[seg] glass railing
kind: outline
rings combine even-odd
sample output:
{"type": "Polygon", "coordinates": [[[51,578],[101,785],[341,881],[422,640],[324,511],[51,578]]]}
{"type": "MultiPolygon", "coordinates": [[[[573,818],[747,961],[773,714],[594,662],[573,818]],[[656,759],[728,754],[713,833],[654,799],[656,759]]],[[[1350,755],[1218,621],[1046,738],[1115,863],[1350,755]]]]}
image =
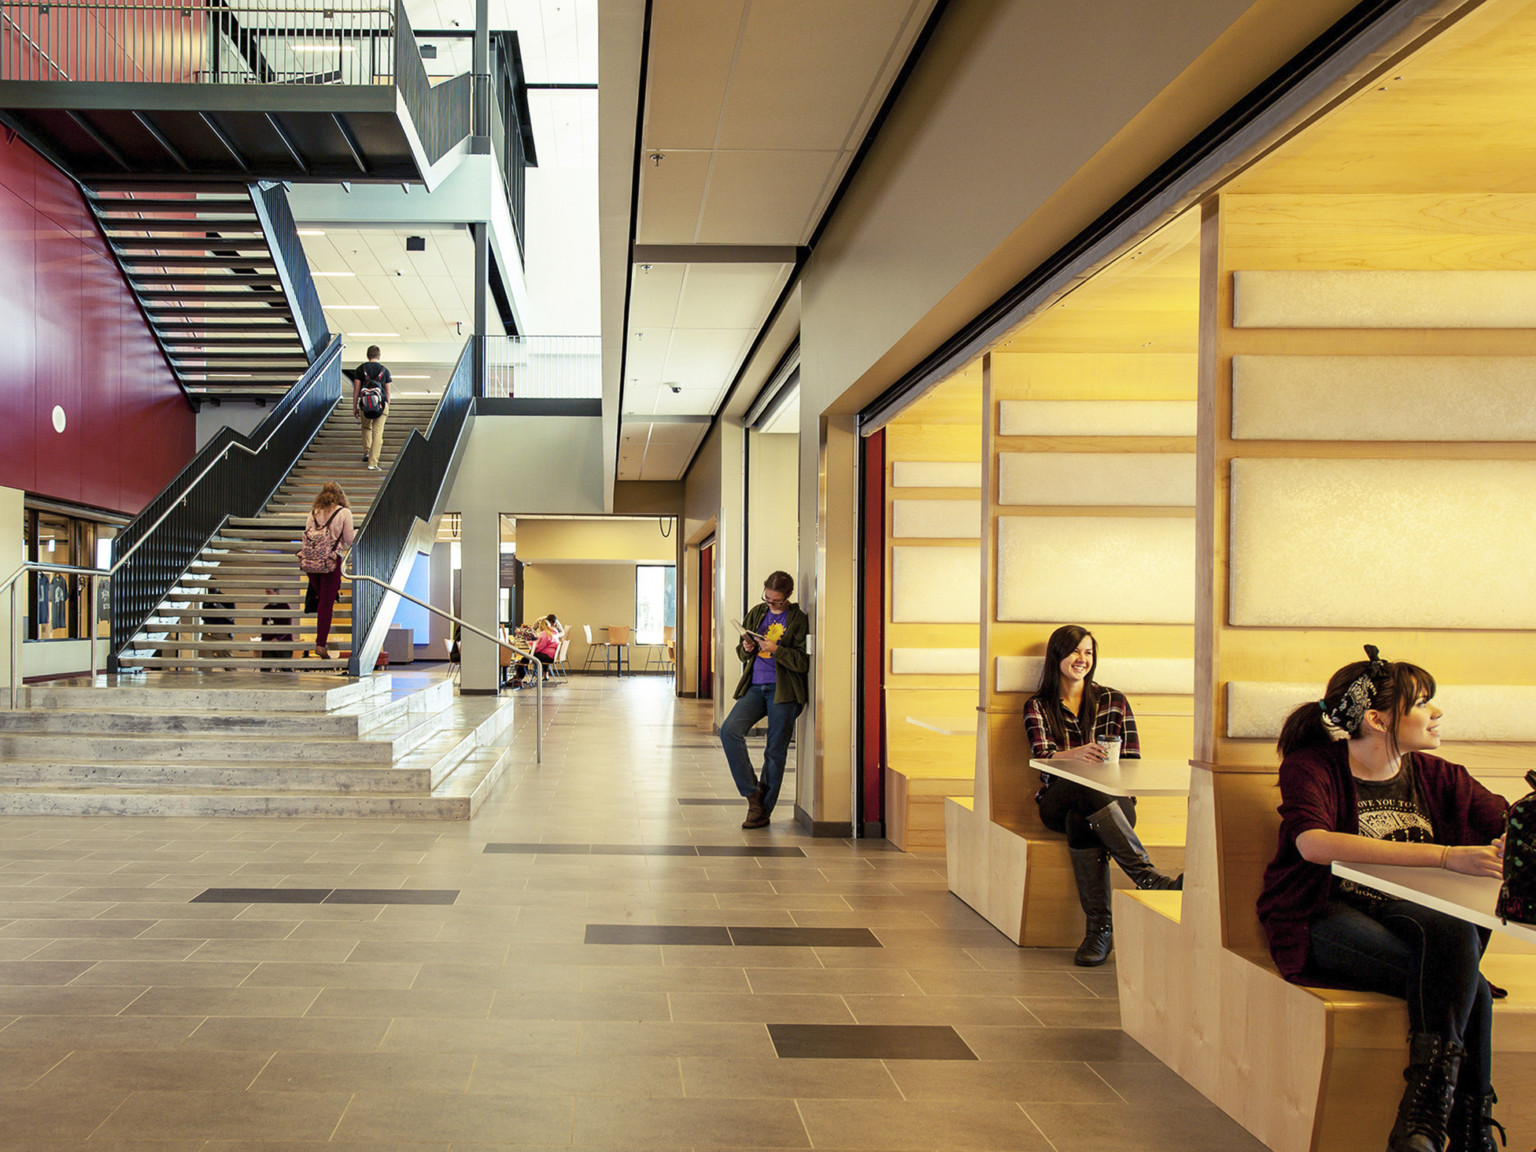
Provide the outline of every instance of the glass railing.
{"type": "Polygon", "coordinates": [[[597,336],[530,336],[487,338],[487,373],[485,397],[546,398],[565,399],[602,398],[601,338],[597,336]]]}

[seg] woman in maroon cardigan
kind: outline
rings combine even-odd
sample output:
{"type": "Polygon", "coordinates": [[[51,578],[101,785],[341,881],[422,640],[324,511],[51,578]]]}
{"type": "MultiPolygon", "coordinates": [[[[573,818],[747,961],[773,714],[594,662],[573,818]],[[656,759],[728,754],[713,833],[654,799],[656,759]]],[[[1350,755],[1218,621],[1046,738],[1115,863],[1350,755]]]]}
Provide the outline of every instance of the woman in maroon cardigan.
{"type": "Polygon", "coordinates": [[[1412,1036],[1406,1087],[1387,1152],[1442,1152],[1448,1133],[1452,1152],[1492,1152],[1491,994],[1479,968],[1484,940],[1471,924],[1410,902],[1395,900],[1333,877],[1332,861],[1446,868],[1471,875],[1502,876],[1504,800],[1475,781],[1464,768],[1427,753],[1440,745],[1440,711],[1432,702],[1435,680],[1420,667],[1381,659],[1375,646],[1365,646],[1370,659],[1345,666],[1331,678],[1324,699],[1301,706],[1288,717],[1279,739],[1282,824],[1278,852],[1266,871],[1258,909],[1274,959],[1285,979],[1381,992],[1406,999],[1412,1036]]]}

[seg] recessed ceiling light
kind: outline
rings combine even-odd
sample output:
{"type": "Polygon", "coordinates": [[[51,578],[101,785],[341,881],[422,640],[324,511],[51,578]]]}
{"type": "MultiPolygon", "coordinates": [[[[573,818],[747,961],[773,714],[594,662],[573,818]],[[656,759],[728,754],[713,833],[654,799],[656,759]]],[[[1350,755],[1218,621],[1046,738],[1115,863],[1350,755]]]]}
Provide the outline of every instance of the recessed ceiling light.
{"type": "Polygon", "coordinates": [[[301,229],[297,229],[297,234],[301,236],[322,236],[326,234],[323,230],[313,229],[301,229]]]}
{"type": "Polygon", "coordinates": [[[392,380],[424,380],[431,379],[431,375],[410,375],[392,374],[392,380]]]}
{"type": "Polygon", "coordinates": [[[354,277],[356,273],[349,271],[326,272],[320,271],[312,271],[311,275],[314,277],[354,277]]]}
{"type": "Polygon", "coordinates": [[[293,52],[355,52],[355,46],[349,45],[325,44],[321,45],[299,45],[291,47],[293,52]]]}

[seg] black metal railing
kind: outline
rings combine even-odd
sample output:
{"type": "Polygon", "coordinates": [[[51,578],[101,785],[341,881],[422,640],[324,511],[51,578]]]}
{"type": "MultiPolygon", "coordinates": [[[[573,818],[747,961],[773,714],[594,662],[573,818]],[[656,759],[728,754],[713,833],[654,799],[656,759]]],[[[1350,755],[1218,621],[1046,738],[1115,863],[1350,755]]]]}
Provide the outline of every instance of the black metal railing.
{"type": "Polygon", "coordinates": [[[145,541],[114,576],[111,603],[112,620],[109,671],[116,671],[118,658],[229,516],[256,516],[283,481],[341,397],[341,340],[337,338],[248,436],[223,427],[186,466],[112,542],[114,564],[144,537],[145,541]]]}
{"type": "Polygon", "coordinates": [[[313,363],[330,343],[330,332],[283,184],[267,180],[250,186],[250,194],[307,357],[313,363]]]}
{"type": "Polygon", "coordinates": [[[475,358],[484,356],[484,337],[471,337],[466,343],[425,435],[413,429],[381,486],[356,537],[346,566],[351,573],[369,578],[352,581],[352,648],[348,672],[357,677],[373,669],[363,667],[364,649],[378,617],[386,591],[379,585],[392,583],[412,544],[417,521],[431,523],[440,512],[439,504],[446,496],[445,489],[473,418],[475,358]]]}
{"type": "Polygon", "coordinates": [[[491,35],[492,59],[492,140],[503,175],[520,256],[525,256],[525,230],[526,168],[537,165],[526,86],[517,32],[498,32],[491,35]]]}
{"type": "Polygon", "coordinates": [[[471,76],[464,74],[434,86],[428,76],[402,0],[396,0],[395,11],[396,28],[394,78],[421,143],[429,164],[434,164],[471,133],[471,76]]]}

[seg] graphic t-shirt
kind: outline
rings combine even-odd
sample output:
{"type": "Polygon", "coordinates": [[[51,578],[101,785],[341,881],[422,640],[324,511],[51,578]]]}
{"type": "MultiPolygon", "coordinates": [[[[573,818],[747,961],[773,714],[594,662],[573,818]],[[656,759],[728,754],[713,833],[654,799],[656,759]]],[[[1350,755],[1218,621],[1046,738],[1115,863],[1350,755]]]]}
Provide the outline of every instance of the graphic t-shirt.
{"type": "MultiPolygon", "coordinates": [[[[1381,781],[1355,780],[1360,835],[1389,841],[1407,843],[1434,843],[1434,831],[1422,798],[1412,762],[1405,758],[1399,771],[1392,779],[1381,781]]],[[[1349,903],[1367,907],[1386,903],[1390,898],[1374,890],[1340,879],[1335,881],[1335,896],[1349,903]]]]}
{"type": "MultiPolygon", "coordinates": [[[[752,684],[775,684],[777,676],[776,658],[759,650],[753,663],[752,676],[752,684]]],[[[785,632],[787,621],[787,612],[777,613],[770,611],[765,616],[759,627],[760,634],[772,641],[777,641],[785,632]]]]}

